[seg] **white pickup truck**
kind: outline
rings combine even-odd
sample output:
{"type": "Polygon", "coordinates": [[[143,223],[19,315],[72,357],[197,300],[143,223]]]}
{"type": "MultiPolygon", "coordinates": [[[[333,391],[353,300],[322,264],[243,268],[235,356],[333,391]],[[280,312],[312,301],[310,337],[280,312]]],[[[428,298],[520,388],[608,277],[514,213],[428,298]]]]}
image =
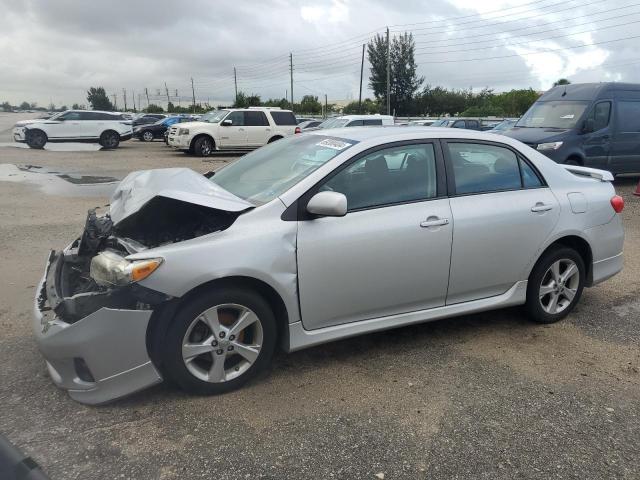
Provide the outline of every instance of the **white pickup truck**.
{"type": "Polygon", "coordinates": [[[202,116],[199,121],[182,123],[171,126],[168,135],[168,145],[177,149],[189,152],[198,156],[206,156],[217,150],[251,150],[285,137],[300,132],[295,116],[291,111],[278,108],[249,107],[245,109],[223,109],[210,112],[202,116]]]}

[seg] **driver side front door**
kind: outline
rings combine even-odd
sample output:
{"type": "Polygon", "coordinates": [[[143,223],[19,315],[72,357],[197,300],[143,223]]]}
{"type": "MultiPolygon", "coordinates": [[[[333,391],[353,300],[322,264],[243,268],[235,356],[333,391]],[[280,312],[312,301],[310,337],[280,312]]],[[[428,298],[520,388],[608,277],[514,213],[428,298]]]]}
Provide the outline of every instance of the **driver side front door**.
{"type": "Polygon", "coordinates": [[[231,121],[232,125],[220,125],[220,147],[225,148],[246,148],[248,139],[245,124],[245,116],[243,111],[233,111],[222,121],[231,121]]]}

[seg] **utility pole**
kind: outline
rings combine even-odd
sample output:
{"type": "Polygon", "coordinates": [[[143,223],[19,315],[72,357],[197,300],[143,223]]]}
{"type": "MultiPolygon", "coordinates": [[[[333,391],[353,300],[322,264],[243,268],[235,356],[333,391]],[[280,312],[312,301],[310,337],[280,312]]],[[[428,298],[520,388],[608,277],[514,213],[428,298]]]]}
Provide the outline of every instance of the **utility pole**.
{"type": "Polygon", "coordinates": [[[233,69],[234,75],[234,86],[235,92],[234,103],[237,102],[238,93],[237,86],[237,77],[236,68],[235,65],[233,69]]]}
{"type": "Polygon", "coordinates": [[[134,112],[138,111],[136,109],[135,94],[135,90],[132,90],[132,95],[131,93],[133,105],[133,110],[134,112]]]}
{"type": "Polygon", "coordinates": [[[325,114],[324,118],[327,118],[328,116],[328,109],[327,94],[325,94],[325,114]]]}
{"type": "Polygon", "coordinates": [[[145,86],[145,92],[147,103],[147,107],[148,109],[150,103],[149,101],[149,97],[148,90],[145,86]]]}
{"type": "Polygon", "coordinates": [[[142,111],[141,98],[142,95],[139,92],[138,95],[138,108],[141,112],[142,111]]]}
{"type": "Polygon", "coordinates": [[[293,82],[293,70],[292,53],[290,53],[290,74],[291,94],[291,106],[293,112],[294,105],[294,101],[293,82]]]}
{"type": "Polygon", "coordinates": [[[387,115],[389,115],[391,110],[390,107],[390,49],[390,44],[389,29],[387,26],[386,31],[387,50],[386,81],[387,111],[387,115]]]}
{"type": "Polygon", "coordinates": [[[358,111],[360,113],[362,113],[362,94],[363,72],[364,63],[365,49],[365,44],[363,44],[362,49],[361,71],[360,80],[359,94],[358,111]]]}
{"type": "MultiPolygon", "coordinates": [[[[192,92],[192,108],[194,114],[195,112],[195,96],[194,83],[193,78],[191,78],[192,92]]],[[[234,67],[234,71],[235,73],[235,69],[234,67]]]]}
{"type": "Polygon", "coordinates": [[[179,106],[179,108],[181,104],[180,103],[180,96],[178,94],[178,89],[175,89],[175,97],[177,98],[179,106]]]}
{"type": "Polygon", "coordinates": [[[115,111],[117,108],[117,97],[115,93],[113,95],[112,93],[113,101],[113,105],[115,111]]]}
{"type": "Polygon", "coordinates": [[[169,107],[170,99],[168,88],[166,82],[164,82],[165,88],[167,99],[167,110],[169,107]]]}
{"type": "Polygon", "coordinates": [[[124,110],[126,113],[127,109],[127,101],[126,90],[127,89],[123,88],[123,92],[124,106],[124,110]]]}

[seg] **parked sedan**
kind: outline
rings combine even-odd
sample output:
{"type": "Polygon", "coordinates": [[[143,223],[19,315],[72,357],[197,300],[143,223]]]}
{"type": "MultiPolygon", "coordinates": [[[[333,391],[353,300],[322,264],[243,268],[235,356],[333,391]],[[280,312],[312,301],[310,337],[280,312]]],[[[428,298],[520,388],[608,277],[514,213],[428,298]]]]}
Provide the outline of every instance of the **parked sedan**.
{"type": "Polygon", "coordinates": [[[155,139],[164,139],[165,133],[171,125],[182,122],[182,118],[176,116],[163,119],[151,124],[134,127],[133,136],[139,140],[149,142],[155,139]]]}
{"type": "Polygon", "coordinates": [[[182,167],[130,173],[116,189],[105,216],[90,211],[83,234],[63,250],[52,252],[35,297],[34,333],[53,381],[81,403],[102,403],[165,380],[195,394],[216,394],[238,388],[270,364],[276,346],[292,351],[355,335],[520,304],[530,319],[542,323],[557,322],[570,314],[584,291],[621,271],[623,262],[622,198],[615,194],[610,172],[559,164],[514,139],[466,130],[413,128],[381,129],[351,127],[292,136],[262,147],[207,177],[182,167]]]}
{"type": "Polygon", "coordinates": [[[306,120],[299,123],[298,124],[299,128],[302,130],[308,129],[309,128],[313,128],[319,126],[322,122],[322,120],[306,120]]]}
{"type": "Polygon", "coordinates": [[[133,120],[132,124],[135,128],[137,126],[151,124],[161,120],[167,118],[167,116],[163,114],[143,114],[133,120]]]}

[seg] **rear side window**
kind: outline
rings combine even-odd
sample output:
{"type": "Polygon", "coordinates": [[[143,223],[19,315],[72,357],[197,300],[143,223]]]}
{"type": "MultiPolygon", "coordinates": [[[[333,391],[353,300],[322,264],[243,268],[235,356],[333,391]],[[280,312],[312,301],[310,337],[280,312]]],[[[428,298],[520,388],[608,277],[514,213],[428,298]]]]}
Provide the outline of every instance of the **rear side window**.
{"type": "Polygon", "coordinates": [[[458,128],[465,129],[466,127],[464,119],[459,121],[456,121],[452,126],[452,128],[458,128]]]}
{"type": "Polygon", "coordinates": [[[293,126],[297,125],[296,118],[292,112],[280,111],[282,112],[275,111],[271,111],[270,114],[274,121],[276,125],[289,125],[293,126]]]}
{"type": "Polygon", "coordinates": [[[636,133],[640,132],[640,101],[633,101],[621,100],[617,102],[618,122],[620,132],[632,133],[636,133]]]}
{"type": "Polygon", "coordinates": [[[363,120],[363,125],[367,126],[376,125],[382,125],[382,120],[380,119],[367,119],[363,120]]]}
{"type": "Polygon", "coordinates": [[[260,111],[244,111],[245,121],[245,126],[267,126],[269,125],[268,121],[264,112],[260,111]]]}
{"type": "Polygon", "coordinates": [[[533,169],[528,163],[521,159],[519,159],[522,176],[522,183],[524,188],[535,188],[543,186],[542,181],[533,169]]]}
{"type": "Polygon", "coordinates": [[[453,168],[456,194],[467,194],[519,189],[523,186],[520,174],[519,160],[515,153],[509,149],[492,145],[469,143],[447,143],[449,154],[453,168]]]}

